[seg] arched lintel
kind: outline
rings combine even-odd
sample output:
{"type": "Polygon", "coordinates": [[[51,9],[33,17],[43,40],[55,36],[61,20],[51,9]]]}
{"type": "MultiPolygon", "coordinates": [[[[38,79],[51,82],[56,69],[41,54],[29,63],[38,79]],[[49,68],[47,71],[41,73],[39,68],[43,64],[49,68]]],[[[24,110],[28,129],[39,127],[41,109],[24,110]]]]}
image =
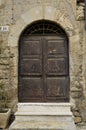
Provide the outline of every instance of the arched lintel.
{"type": "Polygon", "coordinates": [[[63,15],[60,11],[60,14],[57,19],[57,11],[55,7],[49,6],[45,6],[45,8],[42,8],[42,6],[36,6],[38,7],[34,7],[30,9],[30,10],[25,13],[21,15],[20,19],[12,26],[14,27],[11,27],[11,28],[8,40],[8,46],[18,46],[18,42],[21,35],[23,31],[27,26],[33,22],[44,19],[44,20],[48,20],[52,21],[56,23],[62,28],[63,28],[63,31],[64,29],[68,37],[72,36],[74,34],[71,32],[75,31],[73,29],[73,27],[70,22],[69,25],[70,23],[70,28],[68,25],[68,21],[69,21],[65,16],[65,22],[63,19],[63,15]]]}

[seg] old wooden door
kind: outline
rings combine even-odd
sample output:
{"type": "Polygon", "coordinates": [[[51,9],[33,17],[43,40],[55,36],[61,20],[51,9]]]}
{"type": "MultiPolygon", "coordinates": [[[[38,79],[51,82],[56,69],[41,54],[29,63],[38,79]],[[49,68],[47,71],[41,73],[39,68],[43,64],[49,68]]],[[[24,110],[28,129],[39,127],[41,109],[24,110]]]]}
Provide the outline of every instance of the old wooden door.
{"type": "Polygon", "coordinates": [[[49,35],[45,36],[40,35],[38,36],[26,36],[22,37],[20,41],[20,45],[19,70],[19,102],[68,102],[69,98],[69,76],[68,51],[68,47],[67,38],[64,36],[53,36],[49,35]]]}

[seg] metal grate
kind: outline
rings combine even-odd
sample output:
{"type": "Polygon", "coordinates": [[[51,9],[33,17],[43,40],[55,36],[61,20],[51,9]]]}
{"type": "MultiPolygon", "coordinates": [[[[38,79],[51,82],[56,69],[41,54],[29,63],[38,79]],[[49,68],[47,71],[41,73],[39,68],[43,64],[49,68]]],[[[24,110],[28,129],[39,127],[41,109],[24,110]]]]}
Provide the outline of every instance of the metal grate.
{"type": "Polygon", "coordinates": [[[60,34],[64,35],[65,33],[65,31],[59,26],[55,23],[50,21],[45,20],[41,20],[33,23],[29,26],[23,31],[23,35],[39,35],[52,34],[59,34],[62,35],[60,34]]]}

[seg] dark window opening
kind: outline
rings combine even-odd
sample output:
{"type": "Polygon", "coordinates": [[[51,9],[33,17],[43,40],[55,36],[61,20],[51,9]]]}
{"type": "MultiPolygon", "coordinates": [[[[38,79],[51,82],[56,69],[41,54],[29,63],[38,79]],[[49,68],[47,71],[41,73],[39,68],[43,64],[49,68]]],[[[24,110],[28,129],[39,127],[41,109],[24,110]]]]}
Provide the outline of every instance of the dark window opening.
{"type": "Polygon", "coordinates": [[[34,22],[24,30],[22,35],[40,35],[51,34],[62,35],[60,34],[64,35],[65,33],[65,31],[59,26],[57,26],[57,24],[53,22],[46,20],[40,20],[36,22],[34,22]]]}

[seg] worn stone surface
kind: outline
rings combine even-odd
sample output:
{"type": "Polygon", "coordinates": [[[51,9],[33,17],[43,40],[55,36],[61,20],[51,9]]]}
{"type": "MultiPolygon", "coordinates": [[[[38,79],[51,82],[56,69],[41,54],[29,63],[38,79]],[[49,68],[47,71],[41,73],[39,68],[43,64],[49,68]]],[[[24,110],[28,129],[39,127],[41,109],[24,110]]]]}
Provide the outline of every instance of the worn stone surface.
{"type": "Polygon", "coordinates": [[[74,123],[72,114],[70,110],[70,103],[19,103],[18,105],[18,109],[16,113],[15,114],[15,120],[10,127],[9,130],[22,130],[20,129],[27,130],[25,129],[29,130],[32,129],[36,130],[36,129],[40,130],[44,129],[42,130],[60,130],[58,129],[67,130],[76,130],[75,124],[74,123]]]}
{"type": "Polygon", "coordinates": [[[75,123],[81,123],[82,121],[81,117],[75,117],[74,119],[75,123]]]}
{"type": "Polygon", "coordinates": [[[12,97],[10,100],[9,106],[13,108],[15,108],[16,104],[18,100],[18,42],[20,35],[25,28],[27,26],[32,22],[41,19],[46,19],[54,21],[62,27],[66,32],[68,36],[69,42],[69,58],[70,66],[69,64],[70,72],[70,97],[71,107],[73,112],[76,119],[82,122],[86,122],[86,41],[86,32],[84,28],[84,4],[80,3],[76,6],[76,1],[70,0],[0,0],[0,82],[2,82],[6,85],[4,86],[9,89],[12,95],[10,96],[12,97]],[[1,31],[1,27],[6,25],[10,26],[9,27],[9,31],[7,32],[1,31]]]}
{"type": "Polygon", "coordinates": [[[77,20],[81,20],[84,19],[84,12],[85,4],[83,3],[79,3],[79,5],[77,7],[77,20]]]}

